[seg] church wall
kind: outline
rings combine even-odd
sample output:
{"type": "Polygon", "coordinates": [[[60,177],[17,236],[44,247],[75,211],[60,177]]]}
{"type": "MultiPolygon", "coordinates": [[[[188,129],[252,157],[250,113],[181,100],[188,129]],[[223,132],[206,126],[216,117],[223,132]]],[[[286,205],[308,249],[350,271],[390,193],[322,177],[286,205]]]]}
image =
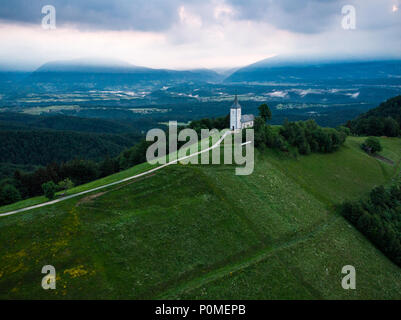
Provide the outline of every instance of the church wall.
{"type": "Polygon", "coordinates": [[[230,130],[236,130],[241,128],[241,109],[239,108],[237,109],[233,108],[235,109],[231,109],[230,116],[230,130]]]}
{"type": "Polygon", "coordinates": [[[242,129],[245,128],[249,128],[253,127],[253,121],[248,121],[250,122],[246,122],[242,123],[241,127],[242,129]]]}
{"type": "Polygon", "coordinates": [[[236,109],[231,109],[230,116],[230,130],[236,129],[236,120],[237,118],[236,113],[236,109]]]}
{"type": "Polygon", "coordinates": [[[241,128],[241,108],[238,108],[237,111],[237,127],[238,129],[241,128]]]}

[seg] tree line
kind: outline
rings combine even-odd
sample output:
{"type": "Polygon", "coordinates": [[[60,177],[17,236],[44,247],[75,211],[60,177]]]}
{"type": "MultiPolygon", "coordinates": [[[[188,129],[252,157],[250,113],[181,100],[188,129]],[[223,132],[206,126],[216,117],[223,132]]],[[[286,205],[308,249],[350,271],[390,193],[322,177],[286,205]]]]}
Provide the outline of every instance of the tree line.
{"type": "Polygon", "coordinates": [[[385,254],[389,258],[401,268],[401,182],[399,181],[388,188],[381,186],[373,189],[370,193],[368,199],[351,202],[345,202],[341,207],[341,211],[344,217],[351,223],[385,254]]]}
{"type": "Polygon", "coordinates": [[[345,141],[350,132],[348,128],[342,126],[337,129],[331,128],[325,128],[318,126],[314,120],[291,122],[285,120],[283,125],[277,130],[266,123],[272,118],[272,114],[267,104],[262,104],[259,108],[259,116],[255,118],[254,129],[255,127],[255,146],[262,149],[266,147],[278,149],[285,152],[289,151],[291,146],[295,148],[300,154],[307,155],[315,152],[328,153],[336,151],[345,141]]]}
{"type": "MultiPolygon", "coordinates": [[[[133,147],[126,150],[116,157],[107,157],[103,160],[99,162],[86,159],[76,159],[60,163],[53,162],[32,172],[24,172],[20,170],[16,170],[13,177],[4,179],[0,183],[0,205],[10,204],[20,200],[42,195],[44,191],[43,185],[49,182],[53,182],[56,186],[64,182],[70,180],[73,185],[81,185],[129,168],[135,165],[146,161],[146,151],[150,143],[143,140],[133,147]]],[[[57,191],[62,188],[61,186],[57,191]]]]}
{"type": "MultiPolygon", "coordinates": [[[[318,152],[327,153],[335,151],[344,143],[346,138],[351,132],[349,128],[342,126],[336,129],[330,128],[325,128],[318,126],[314,120],[291,122],[285,119],[284,123],[278,131],[267,123],[272,119],[272,112],[267,104],[263,104],[258,107],[259,113],[254,122],[255,147],[260,148],[272,148],[287,152],[293,147],[301,154],[309,154],[313,152],[318,152]]],[[[192,121],[188,127],[193,129],[198,132],[199,138],[201,129],[221,129],[229,128],[230,124],[230,115],[211,119],[204,118],[200,120],[192,121]]]]}

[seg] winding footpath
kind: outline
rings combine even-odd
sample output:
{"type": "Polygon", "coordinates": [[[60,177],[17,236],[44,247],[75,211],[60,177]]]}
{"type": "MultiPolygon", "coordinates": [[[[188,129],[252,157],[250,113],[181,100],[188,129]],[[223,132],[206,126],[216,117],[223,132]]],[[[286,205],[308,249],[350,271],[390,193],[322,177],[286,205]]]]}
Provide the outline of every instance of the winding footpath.
{"type": "MultiPolygon", "coordinates": [[[[139,174],[111,183],[88,190],[71,195],[63,197],[58,199],[24,208],[0,214],[0,217],[4,217],[31,210],[48,206],[80,196],[112,186],[120,184],[152,173],[159,170],[163,168],[187,159],[209,151],[219,146],[226,136],[233,133],[232,131],[226,131],[223,135],[214,145],[210,147],[190,155],[182,157],[178,159],[167,163],[139,174]]],[[[242,146],[251,143],[251,140],[242,144],[242,146]]]]}

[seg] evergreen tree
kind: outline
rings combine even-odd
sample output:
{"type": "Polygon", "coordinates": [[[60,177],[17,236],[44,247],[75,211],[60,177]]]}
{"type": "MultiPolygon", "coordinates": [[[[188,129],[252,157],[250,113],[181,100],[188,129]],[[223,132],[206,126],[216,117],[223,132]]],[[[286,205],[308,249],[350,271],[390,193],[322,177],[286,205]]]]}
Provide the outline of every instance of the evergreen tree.
{"type": "Polygon", "coordinates": [[[266,122],[272,118],[272,114],[270,109],[267,104],[263,104],[258,107],[259,112],[259,116],[264,119],[265,123],[266,122]]]}

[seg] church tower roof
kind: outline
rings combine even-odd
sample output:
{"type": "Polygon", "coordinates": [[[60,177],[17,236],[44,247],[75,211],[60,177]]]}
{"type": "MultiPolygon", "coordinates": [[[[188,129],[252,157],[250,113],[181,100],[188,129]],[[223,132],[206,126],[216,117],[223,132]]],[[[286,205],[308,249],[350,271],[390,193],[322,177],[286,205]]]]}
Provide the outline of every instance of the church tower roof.
{"type": "Polygon", "coordinates": [[[235,95],[234,103],[233,104],[231,108],[241,108],[241,105],[239,104],[237,95],[235,95]]]}

